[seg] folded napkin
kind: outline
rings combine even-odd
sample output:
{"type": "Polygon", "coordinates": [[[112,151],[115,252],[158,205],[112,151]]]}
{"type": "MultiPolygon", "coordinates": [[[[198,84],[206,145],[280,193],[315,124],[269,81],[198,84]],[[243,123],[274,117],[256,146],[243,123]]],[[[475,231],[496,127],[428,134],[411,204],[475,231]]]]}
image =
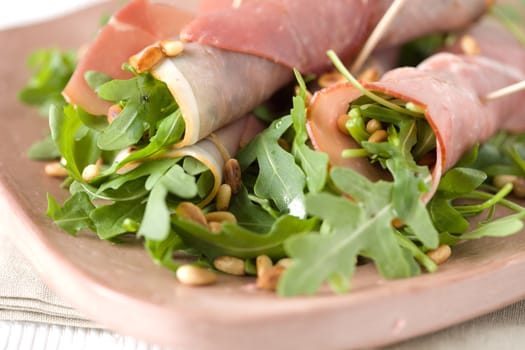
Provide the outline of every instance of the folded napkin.
{"type": "Polygon", "coordinates": [[[57,296],[47,287],[27,260],[18,252],[16,248],[6,235],[0,229],[0,320],[27,321],[81,327],[98,327],[95,323],[88,320],[76,310],[72,308],[57,296]]]}

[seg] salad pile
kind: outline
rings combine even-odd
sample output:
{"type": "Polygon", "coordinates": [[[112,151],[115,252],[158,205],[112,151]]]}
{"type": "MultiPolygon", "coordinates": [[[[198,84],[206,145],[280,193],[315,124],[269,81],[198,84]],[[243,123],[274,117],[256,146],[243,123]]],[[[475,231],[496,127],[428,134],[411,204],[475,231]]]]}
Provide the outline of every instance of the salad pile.
{"type": "Polygon", "coordinates": [[[310,92],[302,76],[295,71],[297,90],[287,116],[272,115],[262,106],[257,110],[269,124],[233,157],[225,159],[224,184],[216,184],[217,178],[206,163],[190,154],[174,152],[171,146],[182,139],[185,125],[176,102],[165,84],[127,64],[122,67],[135,75],[131,80],[115,80],[96,72],[87,72],[86,79],[99,97],[113,104],[106,117],[89,114],[80,107],[67,104],[59,95],[75,68],[75,55],[52,50],[37,52],[29,61],[36,74],[20,94],[21,101],[49,110],[50,137],[34,145],[30,152],[31,158],[56,160],[65,171],[63,185],[71,195],[63,204],[48,195],[48,215],[61,228],[72,235],[88,228],[102,238],[118,244],[124,235],[136,237],[156,263],[174,271],[182,269],[174,254],[181,253],[195,257],[194,267],[242,275],[257,275],[259,288],[275,290],[284,296],[316,293],[326,281],[336,293],[351,290],[352,275],[359,263],[373,262],[383,278],[403,278],[434,271],[450,254],[450,248],[462,241],[490,236],[505,236],[519,232],[523,227],[525,208],[506,197],[514,190],[519,195],[520,180],[525,174],[525,136],[500,133],[483,145],[477,145],[443,176],[431,200],[422,200],[430,190],[432,180],[429,166],[435,157],[436,139],[419,106],[387,95],[369,92],[349,73],[333,52],[327,53],[339,72],[364,95],[351,103],[339,122],[342,131],[358,143],[358,147],[342,151],[343,157],[365,159],[382,171],[382,180],[373,181],[349,168],[330,166],[328,154],[312,149],[306,124],[310,92]],[[499,219],[493,215],[497,205],[506,207],[512,213],[499,219]],[[474,227],[467,219],[481,213],[484,217],[474,227]]]}

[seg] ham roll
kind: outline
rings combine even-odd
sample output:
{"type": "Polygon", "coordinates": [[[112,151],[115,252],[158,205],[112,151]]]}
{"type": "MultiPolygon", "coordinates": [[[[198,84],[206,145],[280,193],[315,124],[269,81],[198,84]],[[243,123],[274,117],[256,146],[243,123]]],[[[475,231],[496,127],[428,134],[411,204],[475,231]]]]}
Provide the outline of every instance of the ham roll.
{"type": "MultiPolygon", "coordinates": [[[[516,93],[493,101],[484,99],[486,94],[525,79],[525,49],[513,35],[492,19],[486,18],[464,34],[473,37],[479,50],[476,54],[462,52],[459,44],[444,52],[431,56],[416,67],[403,67],[389,71],[377,82],[365,83],[364,87],[371,91],[381,93],[420,106],[428,123],[436,136],[436,161],[431,167],[432,179],[432,190],[424,196],[424,200],[428,200],[436,190],[442,174],[456,164],[460,158],[476,144],[485,141],[500,130],[515,131],[525,131],[525,120],[523,116],[525,92],[516,93]]],[[[314,148],[329,154],[332,166],[345,166],[350,167],[370,178],[376,180],[384,177],[383,170],[371,164],[368,158],[343,158],[341,152],[346,149],[359,147],[356,141],[339,131],[337,125],[338,116],[347,113],[350,103],[360,97],[361,93],[347,82],[318,92],[314,96],[308,111],[308,128],[314,148]]]]}
{"type": "MultiPolygon", "coordinates": [[[[110,20],[88,49],[78,68],[64,92],[67,100],[93,114],[105,114],[110,103],[101,101],[85,82],[84,75],[87,70],[97,70],[119,79],[130,76],[118,69],[128,57],[159,40],[178,37],[185,42],[184,50],[179,56],[162,58],[151,70],[152,75],[165,82],[178,103],[187,128],[182,139],[174,146],[178,148],[194,144],[214,131],[243,116],[293,79],[292,68],[296,68],[304,74],[323,72],[331,67],[325,51],[332,49],[348,61],[355,57],[368,36],[393,0],[331,0],[321,4],[300,0],[245,0],[235,9],[227,2],[156,2],[152,0],[133,0],[110,20]],[[201,12],[195,15],[197,4],[201,12]],[[196,4],[193,8],[188,8],[189,3],[196,4]]],[[[487,8],[486,0],[440,1],[429,4],[416,0],[408,0],[395,23],[391,27],[379,47],[394,46],[411,39],[431,32],[455,30],[465,26],[479,17],[487,8]]]]}

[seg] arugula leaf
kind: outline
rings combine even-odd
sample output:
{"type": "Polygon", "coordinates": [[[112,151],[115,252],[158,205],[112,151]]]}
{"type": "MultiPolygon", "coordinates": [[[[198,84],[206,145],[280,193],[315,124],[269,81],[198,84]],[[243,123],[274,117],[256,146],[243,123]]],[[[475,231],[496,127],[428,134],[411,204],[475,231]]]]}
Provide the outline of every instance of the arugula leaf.
{"type": "Polygon", "coordinates": [[[47,160],[56,159],[60,158],[60,153],[57,148],[50,134],[43,139],[33,144],[28,151],[28,155],[31,159],[36,160],[47,160]]]}
{"type": "Polygon", "coordinates": [[[192,222],[176,216],[172,218],[172,221],[175,231],[189,247],[191,246],[211,260],[219,256],[226,255],[246,259],[251,259],[264,254],[273,259],[277,259],[286,256],[283,247],[283,242],[293,236],[299,236],[314,229],[317,224],[317,219],[300,219],[289,215],[285,215],[278,218],[271,227],[268,232],[263,234],[251,231],[234,224],[228,223],[223,224],[221,232],[217,233],[212,233],[202,226],[192,222]]]}
{"type": "Polygon", "coordinates": [[[77,109],[71,105],[66,105],[64,108],[53,105],[50,108],[49,122],[51,131],[51,137],[60,153],[66,162],[65,166],[72,178],[78,181],[83,181],[81,173],[84,168],[90,164],[94,164],[101,156],[101,152],[96,146],[98,136],[98,132],[87,128],[83,125],[79,117],[77,109]]]}
{"type": "Polygon", "coordinates": [[[158,241],[146,238],[144,244],[146,250],[149,254],[153,261],[159,265],[167,268],[173,271],[176,271],[180,265],[173,261],[173,256],[176,251],[186,248],[180,237],[172,232],[170,232],[167,238],[160,241],[158,241]]]}
{"type": "Polygon", "coordinates": [[[120,168],[130,162],[146,158],[160,151],[164,148],[179,141],[182,137],[184,133],[185,127],[184,119],[182,117],[180,110],[177,110],[165,118],[160,123],[157,132],[149,141],[149,144],[145,147],[138,150],[132,153],[127,157],[117,164],[117,168],[120,168]]]}
{"type": "Polygon", "coordinates": [[[475,190],[486,180],[487,176],[484,172],[475,169],[460,167],[455,167],[445,173],[442,177],[438,186],[437,195],[439,197],[451,199],[457,198],[463,195],[470,193],[475,190]]]}
{"type": "Polygon", "coordinates": [[[167,172],[166,171],[179,162],[179,159],[161,159],[159,160],[146,162],[141,164],[136,168],[124,174],[118,175],[106,181],[98,188],[97,193],[101,193],[109,189],[117,189],[129,182],[142,177],[148,176],[148,180],[146,184],[146,190],[150,190],[157,181],[159,176],[160,177],[167,172]]]}
{"type": "Polygon", "coordinates": [[[288,213],[300,217],[304,217],[304,195],[303,190],[305,186],[306,180],[304,173],[295,163],[294,157],[280,146],[278,142],[279,138],[285,133],[292,124],[291,116],[287,116],[275,121],[252,141],[249,146],[241,150],[237,156],[241,164],[249,164],[250,161],[256,159],[260,170],[254,188],[254,192],[258,197],[271,199],[280,211],[284,213],[288,213]]]}
{"type": "Polygon", "coordinates": [[[158,122],[175,111],[176,106],[175,101],[168,89],[165,83],[155,79],[149,74],[145,73],[143,74],[137,74],[134,78],[127,80],[112,80],[98,87],[96,91],[100,97],[106,100],[122,104],[123,108],[119,115],[102,133],[98,141],[98,146],[104,150],[118,150],[136,144],[143,136],[147,130],[151,137],[155,134],[158,122]]]}
{"type": "Polygon", "coordinates": [[[503,237],[511,235],[522,230],[524,226],[523,221],[525,217],[525,211],[517,214],[506,216],[496,220],[481,225],[469,232],[464,234],[459,237],[461,239],[476,239],[484,237],[503,237]]]}
{"type": "Polygon", "coordinates": [[[374,260],[381,274],[388,278],[408,277],[414,273],[414,261],[398,243],[391,222],[396,216],[392,202],[392,184],[382,181],[373,183],[350,169],[334,168],[330,174],[333,182],[338,189],[354,198],[359,204],[342,197],[325,193],[309,194],[306,199],[306,206],[309,213],[323,220],[323,234],[310,234],[290,239],[285,243],[285,249],[295,262],[285,272],[279,283],[278,292],[283,295],[311,294],[316,292],[322,283],[328,279],[339,293],[349,289],[351,277],[354,271],[357,255],[362,254],[374,260]]]}
{"type": "Polygon", "coordinates": [[[329,159],[327,154],[313,150],[305,143],[309,140],[306,128],[306,88],[305,83],[298,71],[294,70],[295,75],[300,87],[299,95],[293,98],[293,107],[291,111],[291,116],[295,133],[295,137],[292,146],[292,153],[306,175],[306,184],[310,192],[320,192],[324,187],[326,182],[328,170],[328,165],[329,159]]]}
{"type": "Polygon", "coordinates": [[[235,214],[239,225],[254,232],[261,233],[268,232],[276,219],[260,206],[252,202],[245,187],[243,185],[241,192],[233,196],[231,200],[229,210],[235,214]]]}
{"type": "Polygon", "coordinates": [[[73,195],[67,200],[66,200],[62,206],[49,194],[47,195],[48,203],[48,208],[45,214],[52,219],[60,228],[73,235],[83,229],[90,229],[94,231],[95,227],[88,214],[95,208],[87,194],[83,192],[78,192],[73,195]]]}
{"type": "Polygon", "coordinates": [[[26,87],[20,90],[18,96],[19,100],[27,104],[40,107],[42,114],[47,115],[50,104],[61,106],[66,103],[61,93],[72,75],[76,66],[76,52],[72,51],[61,51],[57,49],[44,49],[36,51],[30,55],[27,63],[33,74],[26,87]]]}
{"type": "Polygon", "coordinates": [[[90,212],[89,217],[95,226],[96,232],[99,238],[107,240],[111,239],[128,231],[124,224],[128,220],[132,220],[136,222],[141,222],[145,206],[144,200],[136,200],[134,201],[124,201],[116,202],[110,205],[106,205],[100,206],[90,212]]]}
{"type": "Polygon", "coordinates": [[[183,168],[179,165],[175,164],[154,184],[149,195],[144,214],[144,217],[138,232],[139,236],[143,236],[151,240],[160,241],[164,239],[169,235],[170,229],[170,217],[171,213],[165,198],[171,193],[175,195],[179,198],[188,199],[195,197],[198,190],[194,177],[185,173],[183,168]]]}

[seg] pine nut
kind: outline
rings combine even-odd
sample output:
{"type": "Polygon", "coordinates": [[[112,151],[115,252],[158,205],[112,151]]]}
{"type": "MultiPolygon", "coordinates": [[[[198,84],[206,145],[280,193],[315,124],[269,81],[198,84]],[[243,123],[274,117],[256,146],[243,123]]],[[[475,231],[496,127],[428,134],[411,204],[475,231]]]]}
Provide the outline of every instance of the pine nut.
{"type": "Polygon", "coordinates": [[[474,38],[470,35],[463,35],[460,40],[460,45],[462,50],[465,55],[469,55],[471,56],[478,55],[480,52],[480,48],[478,44],[474,38]]]}
{"type": "Polygon", "coordinates": [[[160,61],[164,56],[162,51],[160,47],[155,45],[153,45],[145,48],[138,53],[130,57],[129,63],[138,73],[142,73],[148,71],[160,61]]]}
{"type": "Polygon", "coordinates": [[[162,40],[158,42],[158,43],[164,55],[168,57],[174,57],[182,53],[184,49],[184,45],[181,41],[175,40],[162,40]]]}
{"type": "Polygon", "coordinates": [[[181,202],[177,207],[175,211],[177,215],[183,218],[193,222],[200,225],[207,227],[207,222],[206,218],[199,207],[194,204],[190,202],[181,202]]]}
{"type": "Polygon", "coordinates": [[[221,232],[222,228],[222,223],[220,222],[213,221],[208,223],[208,227],[211,232],[217,234],[221,232]]]}
{"type": "Polygon", "coordinates": [[[379,80],[379,72],[377,68],[378,67],[372,66],[366,69],[358,76],[358,80],[362,81],[363,82],[374,82],[378,80],[379,80]]]}
{"type": "Polygon", "coordinates": [[[57,161],[58,162],[53,162],[46,164],[44,170],[46,174],[46,175],[54,177],[67,177],[68,175],[67,169],[59,162],[57,161]]]}
{"type": "Polygon", "coordinates": [[[183,284],[193,286],[200,286],[209,285],[215,283],[217,279],[216,273],[208,269],[201,268],[196,266],[187,264],[179,267],[176,272],[176,275],[179,281],[183,284]]]}
{"type": "Polygon", "coordinates": [[[256,287],[260,289],[274,291],[277,287],[280,277],[286,268],[280,265],[275,265],[270,268],[262,275],[257,277],[256,283],[256,287]]]}
{"type": "Polygon", "coordinates": [[[317,81],[319,86],[322,88],[325,88],[336,84],[347,80],[339,73],[340,72],[334,71],[332,72],[326,73],[321,75],[317,81]]]}
{"type": "Polygon", "coordinates": [[[224,183],[230,185],[233,194],[236,194],[240,192],[242,187],[241,170],[240,166],[237,160],[232,158],[225,162],[224,171],[224,183]]]}
{"type": "Polygon", "coordinates": [[[346,135],[349,135],[349,132],[347,127],[346,126],[347,123],[350,118],[351,117],[347,114],[341,114],[337,119],[337,124],[338,130],[342,133],[346,135]]]}
{"type": "Polygon", "coordinates": [[[229,208],[232,195],[232,190],[230,185],[228,184],[222,184],[219,188],[215,199],[216,205],[216,209],[219,211],[224,211],[228,209],[229,208]]]}
{"type": "MultiPolygon", "coordinates": [[[[310,103],[313,96],[311,92],[307,90],[306,89],[305,98],[305,104],[307,107],[310,103]]],[[[295,97],[296,96],[298,96],[300,91],[300,88],[297,84],[294,88],[295,97]]]]}
{"type": "Polygon", "coordinates": [[[451,255],[451,250],[450,246],[444,244],[442,245],[441,245],[437,248],[428,252],[426,254],[432,261],[438,265],[444,263],[451,255]]]}
{"type": "Polygon", "coordinates": [[[398,218],[394,218],[391,223],[394,228],[399,229],[405,226],[405,224],[398,218]]]}
{"type": "Polygon", "coordinates": [[[214,212],[210,212],[205,214],[204,216],[207,221],[224,222],[237,223],[237,219],[236,218],[231,212],[225,211],[216,211],[214,212]]]}
{"type": "Polygon", "coordinates": [[[378,143],[386,141],[388,139],[388,135],[386,131],[384,130],[377,130],[368,138],[368,142],[374,143],[378,143]]]}
{"type": "Polygon", "coordinates": [[[376,119],[370,119],[367,123],[365,128],[368,133],[371,134],[372,134],[377,131],[383,129],[381,122],[376,119]]]}
{"type": "Polygon", "coordinates": [[[286,268],[290,267],[293,261],[291,258],[283,258],[279,260],[278,260],[276,264],[276,265],[283,266],[285,268],[286,268]]]}
{"type": "Polygon", "coordinates": [[[261,255],[256,257],[256,264],[257,276],[260,276],[266,273],[273,265],[272,260],[266,255],[261,255]]]}
{"type": "Polygon", "coordinates": [[[121,112],[122,111],[122,107],[118,104],[113,104],[115,105],[110,106],[108,110],[106,115],[108,123],[112,123],[118,116],[121,112]]]}
{"type": "Polygon", "coordinates": [[[513,194],[518,197],[520,198],[524,198],[525,196],[525,179],[522,177],[516,177],[516,179],[513,183],[513,194]]]}
{"type": "Polygon", "coordinates": [[[234,275],[241,276],[245,274],[244,261],[238,258],[229,256],[221,256],[216,258],[213,262],[214,267],[218,270],[224,272],[228,274],[234,275]]]}
{"type": "Polygon", "coordinates": [[[83,169],[82,173],[82,177],[84,181],[89,182],[100,174],[100,164],[89,164],[83,169]]]}
{"type": "Polygon", "coordinates": [[[493,185],[499,189],[503,188],[503,187],[509,183],[515,184],[514,183],[518,177],[514,175],[497,175],[493,177],[493,185]]]}

